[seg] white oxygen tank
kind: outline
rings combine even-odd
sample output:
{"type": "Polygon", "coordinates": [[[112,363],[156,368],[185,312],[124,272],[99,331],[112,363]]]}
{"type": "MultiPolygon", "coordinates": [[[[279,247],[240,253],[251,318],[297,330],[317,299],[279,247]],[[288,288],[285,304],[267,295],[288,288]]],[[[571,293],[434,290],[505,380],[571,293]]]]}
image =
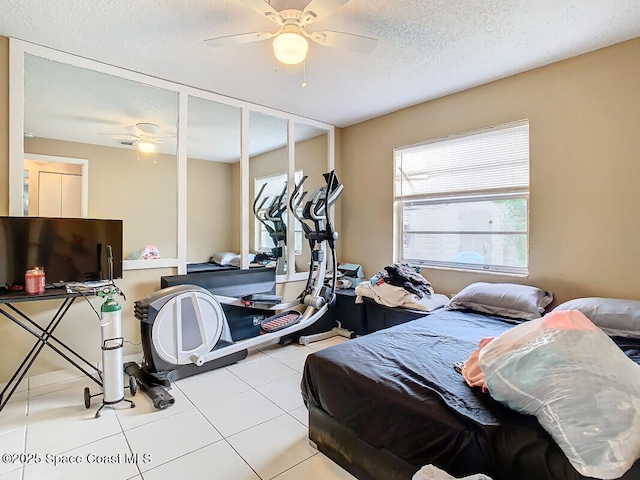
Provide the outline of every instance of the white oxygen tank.
{"type": "Polygon", "coordinates": [[[117,300],[109,295],[101,307],[101,327],[102,349],[103,381],[103,402],[108,405],[118,403],[124,399],[123,353],[123,343],[121,313],[121,306],[117,300]]]}
{"type": "MultiPolygon", "coordinates": [[[[100,417],[100,412],[105,405],[114,405],[124,401],[130,403],[132,409],[136,406],[134,402],[124,398],[124,382],[123,349],[124,339],[122,335],[121,304],[114,298],[118,295],[124,295],[113,282],[113,257],[111,245],[107,245],[107,252],[109,264],[109,284],[98,291],[96,295],[106,298],[100,309],[101,340],[102,360],[102,374],[103,402],[94,417],[100,417]]],[[[89,387],[85,387],[84,392],[85,407],[90,408],[91,398],[99,394],[91,395],[89,387]]],[[[131,394],[135,395],[137,389],[135,380],[132,376],[133,381],[130,385],[131,394]]]]}

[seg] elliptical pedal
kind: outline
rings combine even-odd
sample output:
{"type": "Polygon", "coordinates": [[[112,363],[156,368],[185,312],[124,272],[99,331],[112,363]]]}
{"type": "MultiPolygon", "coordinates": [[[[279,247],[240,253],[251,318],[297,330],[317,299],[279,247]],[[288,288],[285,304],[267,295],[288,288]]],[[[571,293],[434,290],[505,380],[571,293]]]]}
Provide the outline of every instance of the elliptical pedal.
{"type": "Polygon", "coordinates": [[[299,311],[291,310],[289,311],[283,312],[265,319],[260,323],[261,329],[265,332],[269,333],[277,331],[298,323],[302,315],[299,311]]]}
{"type": "MultiPolygon", "coordinates": [[[[159,378],[143,369],[136,362],[129,362],[124,365],[124,372],[130,376],[130,378],[135,378],[136,384],[140,386],[141,390],[145,392],[152,401],[155,408],[160,409],[164,409],[174,404],[176,399],[167,391],[167,380],[159,378]]],[[[85,391],[85,403],[87,402],[85,391]]]]}

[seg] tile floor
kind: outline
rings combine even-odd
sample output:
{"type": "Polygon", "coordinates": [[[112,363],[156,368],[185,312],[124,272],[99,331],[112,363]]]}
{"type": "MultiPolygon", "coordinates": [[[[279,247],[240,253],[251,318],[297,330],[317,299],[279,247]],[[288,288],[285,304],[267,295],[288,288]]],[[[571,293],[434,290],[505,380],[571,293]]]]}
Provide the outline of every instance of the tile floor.
{"type": "Polygon", "coordinates": [[[88,385],[94,394],[98,390],[96,385],[77,371],[64,371],[32,377],[24,381],[0,415],[0,454],[40,454],[40,462],[23,465],[2,457],[0,464],[0,480],[65,479],[156,480],[189,478],[193,479],[248,480],[345,480],[354,478],[307,443],[307,413],[300,395],[301,372],[307,355],[347,339],[337,337],[310,345],[273,346],[253,352],[244,360],[236,364],[175,382],[171,392],[177,402],[165,410],[157,410],[141,391],[134,398],[137,407],[132,409],[124,402],[115,408],[105,407],[100,418],[93,418],[101,400],[95,398],[90,409],[84,408],[83,389],[88,385]]]}

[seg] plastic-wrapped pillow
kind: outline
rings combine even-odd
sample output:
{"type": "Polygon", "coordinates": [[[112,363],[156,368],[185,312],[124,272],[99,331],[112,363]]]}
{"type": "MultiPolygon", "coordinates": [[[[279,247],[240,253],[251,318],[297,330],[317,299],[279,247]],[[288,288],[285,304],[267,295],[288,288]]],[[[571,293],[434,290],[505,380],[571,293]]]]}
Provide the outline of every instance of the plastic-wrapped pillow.
{"type": "Polygon", "coordinates": [[[541,425],[554,439],[577,471],[584,476],[602,479],[616,479],[623,475],[640,456],[640,367],[627,357],[612,340],[578,310],[552,312],[539,319],[519,325],[505,332],[479,351],[479,364],[485,375],[488,389],[492,397],[519,412],[535,415],[541,425]]]}
{"type": "Polygon", "coordinates": [[[640,338],[640,301],[620,299],[593,297],[570,300],[562,304],[555,307],[553,311],[574,310],[578,310],[586,316],[596,325],[609,335],[636,338],[640,338]]]}

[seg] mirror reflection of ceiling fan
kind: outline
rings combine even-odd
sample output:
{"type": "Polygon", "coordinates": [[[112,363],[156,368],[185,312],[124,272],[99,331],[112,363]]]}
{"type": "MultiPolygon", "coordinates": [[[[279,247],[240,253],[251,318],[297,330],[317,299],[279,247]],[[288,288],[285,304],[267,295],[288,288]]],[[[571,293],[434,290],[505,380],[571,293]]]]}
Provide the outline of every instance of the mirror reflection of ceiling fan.
{"type": "Polygon", "coordinates": [[[307,26],[319,21],[333,13],[350,0],[311,0],[303,10],[285,9],[278,12],[270,5],[263,0],[240,0],[246,5],[278,25],[278,29],[274,32],[253,32],[213,38],[205,40],[206,44],[213,47],[228,47],[273,38],[273,47],[275,56],[278,61],[288,65],[295,65],[305,61],[309,45],[308,40],[324,46],[346,49],[363,53],[370,53],[377,44],[376,39],[348,33],[329,31],[307,31],[307,26]]]}
{"type": "Polygon", "coordinates": [[[126,134],[116,134],[106,133],[116,138],[120,139],[119,144],[124,145],[135,146],[137,150],[143,153],[154,153],[157,148],[157,144],[162,143],[161,139],[166,138],[173,138],[173,136],[158,136],[159,126],[155,124],[142,122],[134,125],[123,127],[130,133],[126,134]]]}

